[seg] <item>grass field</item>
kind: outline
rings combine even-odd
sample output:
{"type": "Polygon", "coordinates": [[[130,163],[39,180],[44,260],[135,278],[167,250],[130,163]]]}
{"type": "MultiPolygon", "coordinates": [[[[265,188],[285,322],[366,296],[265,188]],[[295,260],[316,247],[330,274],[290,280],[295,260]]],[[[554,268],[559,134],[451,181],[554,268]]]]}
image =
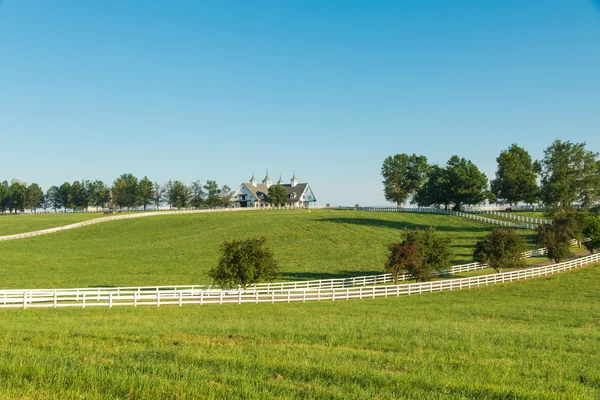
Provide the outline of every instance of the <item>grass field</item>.
{"type": "MultiPolygon", "coordinates": [[[[436,226],[438,230],[453,238],[454,263],[471,262],[471,254],[474,243],[490,231],[492,226],[455,216],[402,213],[386,213],[328,210],[296,211],[266,211],[235,213],[213,213],[163,216],[108,222],[53,234],[13,241],[0,242],[0,287],[12,288],[115,286],[183,284],[210,283],[206,273],[218,261],[220,244],[225,240],[267,235],[269,243],[281,265],[284,280],[316,279],[381,273],[387,244],[398,239],[403,228],[436,226]]],[[[529,240],[534,239],[529,231],[529,240]]]]}
{"type": "Polygon", "coordinates": [[[0,310],[0,398],[59,399],[142,398],[165,399],[227,398],[436,399],[598,399],[600,395],[600,303],[597,281],[600,275],[600,266],[593,266],[545,278],[455,292],[447,292],[396,298],[328,303],[240,305],[110,309],[0,310]]]}
{"type": "Polygon", "coordinates": [[[102,213],[61,213],[57,214],[50,214],[4,215],[0,216],[0,236],[22,233],[38,230],[47,229],[79,222],[91,219],[103,217],[102,213]]]}

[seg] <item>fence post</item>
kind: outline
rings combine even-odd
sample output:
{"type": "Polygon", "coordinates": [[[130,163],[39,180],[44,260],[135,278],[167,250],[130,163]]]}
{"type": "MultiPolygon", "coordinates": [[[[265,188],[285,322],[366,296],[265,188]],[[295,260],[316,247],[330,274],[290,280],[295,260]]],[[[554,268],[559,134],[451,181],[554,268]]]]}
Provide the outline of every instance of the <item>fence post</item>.
{"type": "Polygon", "coordinates": [[[238,293],[238,304],[241,304],[242,298],[242,293],[240,290],[238,293]]]}
{"type": "Polygon", "coordinates": [[[86,292],[84,292],[82,298],[82,308],[85,308],[86,304],[86,292]]]}
{"type": "Polygon", "coordinates": [[[109,308],[112,308],[112,297],[113,299],[112,293],[113,292],[109,291],[109,308]]]}
{"type": "Polygon", "coordinates": [[[156,306],[159,307],[160,307],[160,293],[157,287],[156,292],[156,306]]]}
{"type": "Polygon", "coordinates": [[[26,309],[27,307],[27,292],[23,292],[23,308],[26,309]]]}
{"type": "Polygon", "coordinates": [[[221,305],[223,302],[223,292],[221,289],[219,296],[219,304],[221,305]]]}
{"type": "Polygon", "coordinates": [[[138,292],[133,292],[133,303],[134,307],[137,307],[137,300],[138,292]]]}
{"type": "Polygon", "coordinates": [[[57,292],[58,291],[54,290],[53,303],[53,308],[56,308],[57,306],[57,292]]]}
{"type": "Polygon", "coordinates": [[[179,306],[182,306],[183,302],[183,293],[181,290],[179,293],[179,306]]]}

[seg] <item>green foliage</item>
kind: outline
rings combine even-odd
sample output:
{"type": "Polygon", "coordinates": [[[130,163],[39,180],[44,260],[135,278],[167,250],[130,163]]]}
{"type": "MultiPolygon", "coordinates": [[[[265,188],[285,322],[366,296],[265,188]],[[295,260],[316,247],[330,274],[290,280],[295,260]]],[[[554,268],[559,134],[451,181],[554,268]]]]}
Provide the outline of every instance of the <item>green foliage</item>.
{"type": "Polygon", "coordinates": [[[110,189],[101,180],[97,180],[88,183],[89,206],[98,207],[105,207],[109,203],[110,199],[110,189]]]}
{"type": "Polygon", "coordinates": [[[497,272],[500,273],[505,268],[518,268],[526,266],[526,261],[522,258],[522,254],[527,248],[527,242],[515,230],[500,228],[496,228],[482,240],[476,243],[473,255],[474,261],[487,264],[497,272]]]}
{"type": "Polygon", "coordinates": [[[496,174],[496,179],[491,181],[491,190],[498,200],[502,200],[509,203],[511,206],[516,204],[521,201],[531,204],[535,202],[538,195],[539,190],[536,182],[538,165],[533,162],[528,152],[524,149],[513,143],[507,150],[502,151],[497,159],[498,167],[496,174]]]}
{"type": "Polygon", "coordinates": [[[141,204],[146,211],[147,205],[151,204],[155,196],[154,191],[154,186],[151,180],[145,175],[140,181],[137,187],[137,204],[141,204]]]}
{"type": "Polygon", "coordinates": [[[87,208],[88,204],[88,192],[85,181],[76,181],[71,185],[68,199],[69,197],[69,207],[73,209],[83,209],[87,208]]]}
{"type": "Polygon", "coordinates": [[[61,207],[61,202],[60,189],[56,186],[51,186],[47,191],[45,196],[48,200],[50,208],[51,207],[56,211],[58,210],[57,209],[61,207]]]}
{"type": "Polygon", "coordinates": [[[31,183],[27,188],[25,192],[24,199],[24,207],[33,211],[37,208],[42,206],[42,204],[44,197],[43,191],[39,185],[35,183],[31,183]]]}
{"type": "Polygon", "coordinates": [[[165,188],[157,182],[155,181],[153,185],[153,192],[154,194],[153,201],[157,211],[160,205],[163,200],[165,192],[165,188]]]}
{"type": "Polygon", "coordinates": [[[426,182],[417,193],[414,200],[419,206],[444,205],[448,208],[449,204],[453,204],[454,210],[460,210],[463,205],[473,205],[482,203],[488,196],[488,192],[487,188],[488,184],[487,177],[470,161],[454,155],[448,161],[445,167],[433,166],[430,168],[428,177],[426,182]]]}
{"type": "Polygon", "coordinates": [[[571,207],[574,202],[578,202],[584,207],[588,207],[597,202],[600,191],[600,164],[597,153],[586,150],[585,143],[573,143],[569,141],[564,142],[557,140],[545,150],[545,156],[542,161],[541,182],[541,199],[547,206],[565,209],[571,207]]]}
{"type": "Polygon", "coordinates": [[[27,189],[27,184],[15,179],[11,181],[9,189],[9,210],[21,211],[25,209],[25,197],[27,189]]]}
{"type": "Polygon", "coordinates": [[[591,240],[582,243],[591,253],[593,253],[600,248],[600,216],[595,215],[593,216],[589,216],[585,219],[582,230],[583,236],[591,240]]]}
{"type": "Polygon", "coordinates": [[[403,153],[387,157],[384,161],[381,171],[384,181],[384,195],[387,200],[395,203],[399,206],[418,191],[426,180],[429,168],[426,156],[417,156],[416,154],[408,155],[403,153]]]}
{"type": "Polygon", "coordinates": [[[581,230],[578,224],[575,213],[569,212],[562,212],[555,215],[554,219],[552,224],[548,224],[540,225],[538,229],[538,244],[542,247],[548,247],[548,258],[553,260],[557,263],[572,256],[570,249],[570,241],[575,238],[581,235],[581,230]]]}
{"type": "Polygon", "coordinates": [[[195,208],[201,208],[205,201],[206,194],[203,189],[201,182],[199,180],[191,183],[190,188],[190,192],[191,196],[190,205],[195,208]]]}
{"type": "Polygon", "coordinates": [[[3,212],[9,209],[10,201],[10,189],[9,185],[7,181],[3,181],[0,185],[0,212],[3,212]]]}
{"type": "Polygon", "coordinates": [[[268,199],[270,204],[275,205],[285,205],[287,200],[287,191],[284,186],[278,185],[271,185],[268,190],[268,199]]]}
{"type": "Polygon", "coordinates": [[[225,207],[229,205],[232,193],[230,188],[225,185],[219,188],[217,182],[212,180],[207,180],[205,185],[203,187],[206,192],[206,198],[205,202],[206,206],[210,208],[221,207],[225,207]]]}
{"type": "Polygon", "coordinates": [[[140,204],[138,196],[138,179],[130,173],[126,173],[117,178],[114,182],[112,188],[112,200],[115,205],[121,208],[130,208],[138,206],[140,204]]]}
{"type": "Polygon", "coordinates": [[[221,256],[218,265],[209,271],[209,277],[217,284],[223,287],[230,287],[236,285],[240,285],[246,288],[248,284],[253,284],[273,280],[279,276],[279,266],[271,250],[265,246],[267,238],[263,237],[252,239],[226,241],[222,244],[221,251],[221,256]]]}
{"type": "Polygon", "coordinates": [[[440,271],[448,268],[451,264],[452,251],[450,246],[451,240],[438,234],[433,227],[423,230],[417,229],[404,232],[402,241],[388,245],[389,254],[385,266],[386,272],[392,273],[397,283],[398,273],[405,273],[410,275],[418,282],[427,281],[431,280],[435,271],[440,271]]]}
{"type": "Polygon", "coordinates": [[[170,181],[165,185],[165,190],[167,202],[171,207],[180,208],[188,207],[191,196],[190,189],[184,184],[180,181],[170,181]]]}

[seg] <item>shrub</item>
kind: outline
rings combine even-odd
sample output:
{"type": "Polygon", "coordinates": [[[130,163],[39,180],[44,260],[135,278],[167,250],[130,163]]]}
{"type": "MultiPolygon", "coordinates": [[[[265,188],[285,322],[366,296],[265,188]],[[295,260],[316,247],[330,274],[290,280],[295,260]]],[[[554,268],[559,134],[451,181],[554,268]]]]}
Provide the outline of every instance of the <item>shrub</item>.
{"type": "Polygon", "coordinates": [[[473,260],[482,263],[486,263],[498,273],[502,272],[502,268],[510,268],[523,267],[526,265],[525,261],[522,257],[522,253],[526,250],[526,241],[514,230],[508,229],[496,228],[482,240],[476,243],[473,255],[473,260]]]}

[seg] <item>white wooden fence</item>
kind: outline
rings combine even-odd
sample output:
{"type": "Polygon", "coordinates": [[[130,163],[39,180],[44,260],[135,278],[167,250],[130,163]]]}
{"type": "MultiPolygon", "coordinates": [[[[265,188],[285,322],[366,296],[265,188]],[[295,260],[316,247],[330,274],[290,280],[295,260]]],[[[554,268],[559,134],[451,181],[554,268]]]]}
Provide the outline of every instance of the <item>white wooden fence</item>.
{"type": "Polygon", "coordinates": [[[525,223],[532,224],[552,224],[552,220],[543,218],[532,217],[519,215],[504,212],[494,211],[482,211],[478,213],[494,215],[513,220],[518,221],[525,223]]]}
{"type": "Polygon", "coordinates": [[[342,288],[308,288],[281,290],[243,290],[237,291],[189,289],[145,291],[128,290],[101,292],[87,292],[80,293],[56,291],[52,292],[42,292],[24,291],[18,296],[0,296],[0,307],[38,308],[43,307],[78,307],[149,306],[196,304],[218,304],[267,303],[301,301],[336,301],[418,294],[430,292],[465,289],[538,277],[566,271],[586,265],[600,262],[600,253],[561,263],[547,266],[466,278],[419,283],[381,286],[361,286],[342,288]]]}
{"type": "Polygon", "coordinates": [[[376,212],[401,212],[424,213],[428,213],[450,215],[458,216],[479,221],[482,222],[507,227],[530,229],[535,230],[538,226],[537,224],[506,221],[484,217],[476,214],[464,212],[459,212],[451,210],[447,210],[434,208],[409,208],[387,207],[363,207],[358,210],[376,212]]]}

